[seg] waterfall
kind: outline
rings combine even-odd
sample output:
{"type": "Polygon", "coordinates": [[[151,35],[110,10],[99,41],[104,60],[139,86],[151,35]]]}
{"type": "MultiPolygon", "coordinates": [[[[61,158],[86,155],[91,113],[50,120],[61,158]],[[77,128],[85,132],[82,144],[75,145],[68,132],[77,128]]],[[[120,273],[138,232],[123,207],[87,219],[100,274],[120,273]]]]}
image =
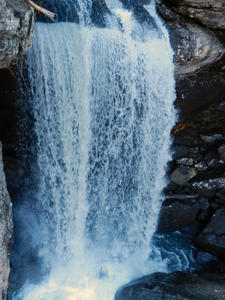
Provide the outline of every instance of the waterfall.
{"type": "Polygon", "coordinates": [[[167,33],[152,4],[146,8],[154,22],[153,27],[138,23],[130,11],[112,6],[107,28],[99,28],[71,23],[36,24],[36,34],[32,49],[27,56],[28,87],[27,98],[33,117],[34,139],[30,147],[34,159],[32,169],[35,174],[35,189],[26,205],[31,216],[31,226],[25,229],[30,232],[32,248],[38,250],[43,277],[41,282],[34,284],[26,282],[20,292],[14,295],[13,299],[51,300],[55,299],[108,300],[113,299],[117,287],[136,277],[165,268],[163,262],[149,258],[153,247],[151,240],[156,227],[158,214],[163,197],[161,193],[165,185],[165,168],[169,158],[170,132],[175,120],[173,102],[175,97],[173,71],[172,54],[167,33]]]}

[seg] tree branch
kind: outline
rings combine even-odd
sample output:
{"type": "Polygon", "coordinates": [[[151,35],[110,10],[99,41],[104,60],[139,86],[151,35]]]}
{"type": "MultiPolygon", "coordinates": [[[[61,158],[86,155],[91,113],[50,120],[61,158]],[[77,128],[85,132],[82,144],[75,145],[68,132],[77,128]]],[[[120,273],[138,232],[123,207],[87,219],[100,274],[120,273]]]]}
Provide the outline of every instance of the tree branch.
{"type": "Polygon", "coordinates": [[[25,0],[25,2],[26,2],[31,6],[37,11],[45,15],[51,19],[51,20],[55,21],[55,14],[39,6],[32,1],[30,0],[25,0]]]}

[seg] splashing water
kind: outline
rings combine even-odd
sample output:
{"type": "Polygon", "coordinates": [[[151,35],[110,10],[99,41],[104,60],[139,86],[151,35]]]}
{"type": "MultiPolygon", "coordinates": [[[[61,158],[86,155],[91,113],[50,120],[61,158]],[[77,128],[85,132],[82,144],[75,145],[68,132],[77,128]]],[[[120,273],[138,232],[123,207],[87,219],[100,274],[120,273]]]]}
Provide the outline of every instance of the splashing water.
{"type": "Polygon", "coordinates": [[[149,255],[152,249],[151,241],[156,225],[162,197],[161,192],[165,184],[165,167],[169,158],[170,132],[175,120],[175,115],[173,107],[174,91],[172,52],[166,31],[156,15],[154,5],[148,8],[158,27],[157,30],[142,28],[134,19],[131,12],[119,8],[112,11],[121,25],[102,29],[84,27],[69,23],[49,24],[37,24],[35,42],[27,60],[30,90],[31,95],[27,101],[32,104],[36,140],[31,148],[35,149],[37,181],[37,192],[31,202],[33,218],[38,230],[31,228],[32,244],[39,252],[46,275],[41,283],[35,285],[27,283],[13,299],[54,300],[60,299],[71,300],[110,300],[119,286],[134,278],[154,271],[165,270],[165,264],[156,258],[150,260],[149,255]]]}

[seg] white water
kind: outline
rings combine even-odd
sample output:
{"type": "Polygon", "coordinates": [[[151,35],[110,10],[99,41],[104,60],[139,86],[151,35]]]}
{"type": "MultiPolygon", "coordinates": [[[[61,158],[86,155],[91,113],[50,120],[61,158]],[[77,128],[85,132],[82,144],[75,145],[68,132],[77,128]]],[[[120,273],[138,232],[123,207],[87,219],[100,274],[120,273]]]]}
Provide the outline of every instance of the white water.
{"type": "Polygon", "coordinates": [[[152,249],[151,241],[156,225],[162,197],[161,192],[165,184],[165,167],[169,158],[170,132],[175,120],[173,105],[174,95],[174,87],[172,53],[166,31],[155,13],[154,6],[148,9],[159,27],[158,31],[146,29],[144,38],[140,34],[140,25],[136,23],[131,12],[120,9],[114,11],[114,15],[120,20],[122,31],[116,28],[96,29],[67,23],[51,24],[36,24],[36,36],[32,50],[28,57],[30,87],[37,140],[37,181],[38,189],[32,209],[37,230],[33,229],[33,246],[39,249],[39,253],[43,260],[43,268],[50,271],[39,285],[26,284],[15,299],[42,300],[112,300],[115,292],[121,285],[139,276],[156,271],[165,270],[165,264],[157,259],[153,260],[148,259],[152,249]]]}

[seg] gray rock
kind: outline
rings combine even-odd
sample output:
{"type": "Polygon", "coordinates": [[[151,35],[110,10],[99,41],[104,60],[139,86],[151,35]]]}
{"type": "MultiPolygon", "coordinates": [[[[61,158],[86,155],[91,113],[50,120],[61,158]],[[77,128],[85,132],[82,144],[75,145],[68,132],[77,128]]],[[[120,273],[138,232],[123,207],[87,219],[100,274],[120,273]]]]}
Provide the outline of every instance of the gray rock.
{"type": "Polygon", "coordinates": [[[186,24],[186,28],[179,29],[179,34],[180,42],[176,50],[175,64],[175,68],[176,76],[179,76],[192,73],[192,74],[204,67],[208,65],[212,64],[216,62],[221,58],[224,53],[224,48],[221,42],[217,39],[215,35],[198,26],[191,24],[186,24]]]}
{"type": "Polygon", "coordinates": [[[217,109],[220,111],[225,112],[225,100],[223,101],[219,104],[217,105],[217,109]]]}
{"type": "Polygon", "coordinates": [[[207,252],[199,251],[198,251],[196,259],[196,262],[199,264],[205,264],[212,261],[216,261],[218,259],[215,256],[207,252]]]}
{"type": "Polygon", "coordinates": [[[0,141],[0,246],[0,271],[1,269],[0,276],[0,295],[0,299],[6,299],[7,290],[8,284],[8,279],[10,268],[9,263],[9,259],[10,253],[9,253],[12,240],[12,206],[7,189],[6,184],[5,177],[3,169],[2,152],[2,147],[0,141]]]}
{"type": "Polygon", "coordinates": [[[192,19],[208,27],[218,29],[225,29],[225,17],[224,13],[225,9],[225,4],[224,0],[207,0],[203,1],[195,0],[164,0],[164,2],[171,6],[173,10],[180,14],[184,16],[192,19]]]}
{"type": "MultiPolygon", "coordinates": [[[[165,21],[169,31],[170,41],[174,52],[175,72],[177,96],[176,105],[180,111],[179,118],[180,122],[190,123],[198,113],[210,107],[211,104],[216,105],[224,101],[225,87],[224,75],[225,71],[224,67],[225,55],[225,43],[222,32],[220,36],[217,30],[209,29],[197,22],[183,16],[174,8],[180,5],[178,0],[157,0],[157,8],[159,13],[165,21]]],[[[180,1],[187,11],[190,5],[185,1],[180,1]]],[[[195,1],[205,5],[208,1],[195,1]]]]}
{"type": "Polygon", "coordinates": [[[177,164],[179,165],[192,166],[197,162],[192,158],[182,158],[178,160],[177,159],[177,164]]]}
{"type": "Polygon", "coordinates": [[[201,135],[201,139],[206,143],[210,144],[214,144],[216,142],[220,141],[224,141],[225,139],[223,135],[219,134],[214,134],[216,135],[208,136],[201,135]]]}
{"type": "Polygon", "coordinates": [[[0,0],[0,68],[8,68],[11,63],[15,61],[19,58],[31,47],[34,30],[34,14],[32,9],[22,0],[0,0]]]}
{"type": "Polygon", "coordinates": [[[224,189],[225,187],[225,178],[214,178],[216,179],[211,179],[202,181],[200,182],[196,182],[192,184],[193,190],[204,196],[209,197],[210,197],[214,196],[219,189],[224,189]]]}
{"type": "Polygon", "coordinates": [[[210,211],[208,210],[204,210],[200,211],[200,212],[197,219],[199,220],[197,221],[204,222],[205,222],[209,220],[210,218],[210,211]]]}
{"type": "Polygon", "coordinates": [[[213,202],[212,201],[211,206],[215,211],[221,208],[221,205],[216,203],[217,202],[213,202]]]}
{"type": "Polygon", "coordinates": [[[218,152],[222,160],[225,161],[225,144],[221,145],[218,149],[218,152]]]}
{"type": "Polygon", "coordinates": [[[199,207],[203,210],[207,210],[209,207],[209,205],[208,198],[201,197],[198,201],[198,203],[199,207]]]}
{"type": "Polygon", "coordinates": [[[208,167],[205,162],[201,161],[203,162],[199,162],[199,163],[194,165],[194,166],[199,172],[203,172],[207,170],[208,168],[208,167]]]}
{"type": "Polygon", "coordinates": [[[219,204],[220,205],[225,205],[225,190],[221,189],[223,190],[220,190],[220,191],[216,193],[215,203],[219,204]]]}
{"type": "Polygon", "coordinates": [[[217,210],[206,227],[204,229],[202,233],[197,237],[196,242],[200,248],[215,255],[221,260],[225,262],[225,212],[225,208],[220,208],[222,209],[217,210]]]}
{"type": "Polygon", "coordinates": [[[163,5],[168,3],[170,1],[164,0],[158,1],[158,11],[167,22],[167,24],[170,34],[171,43],[173,48],[175,52],[175,73],[176,77],[183,76],[186,74],[192,74],[201,69],[202,67],[210,65],[216,62],[221,58],[224,53],[224,46],[216,36],[214,32],[187,20],[185,20],[185,26],[184,21],[179,18],[169,6],[163,5]]]}
{"type": "Polygon", "coordinates": [[[206,210],[209,206],[208,199],[204,198],[197,199],[192,198],[192,199],[184,197],[183,199],[176,198],[167,200],[164,203],[160,211],[158,222],[157,232],[161,234],[163,233],[167,233],[182,229],[187,226],[192,225],[197,218],[198,213],[202,210],[206,210]]]}
{"type": "Polygon", "coordinates": [[[170,274],[160,273],[155,273],[149,276],[145,276],[130,283],[126,285],[119,289],[115,296],[115,300],[200,300],[204,299],[211,300],[225,300],[225,279],[223,275],[213,274],[202,274],[198,275],[181,272],[175,272],[170,274]]]}
{"type": "MultiPolygon", "coordinates": [[[[203,25],[199,20],[195,19],[198,22],[193,22],[193,18],[187,18],[187,14],[182,14],[175,8],[182,7],[187,12],[194,2],[198,5],[206,7],[208,12],[210,11],[209,7],[213,8],[217,1],[212,0],[212,6],[208,4],[208,1],[190,0],[185,1],[173,0],[157,0],[157,10],[165,21],[169,31],[171,44],[174,51],[175,70],[177,95],[176,106],[180,109],[179,118],[180,122],[188,123],[193,121],[199,113],[207,109],[212,105],[216,105],[224,101],[225,89],[225,45],[224,34],[217,29],[210,29],[203,25]]],[[[220,12],[224,15],[222,8],[220,8],[220,12]]],[[[193,131],[198,128],[193,127],[193,131]]],[[[208,131],[212,133],[217,131],[208,131]]]]}
{"type": "Polygon", "coordinates": [[[207,160],[207,165],[211,168],[218,168],[224,166],[224,161],[222,160],[218,160],[215,158],[212,159],[208,161],[207,160]]]}
{"type": "Polygon", "coordinates": [[[173,159],[175,160],[180,159],[186,155],[187,155],[188,152],[187,147],[178,145],[177,145],[173,147],[173,159]]]}
{"type": "Polygon", "coordinates": [[[190,179],[194,178],[197,174],[197,172],[195,168],[191,167],[183,166],[184,167],[179,167],[177,168],[172,172],[171,177],[172,182],[173,182],[179,185],[185,185],[190,179]]]}

